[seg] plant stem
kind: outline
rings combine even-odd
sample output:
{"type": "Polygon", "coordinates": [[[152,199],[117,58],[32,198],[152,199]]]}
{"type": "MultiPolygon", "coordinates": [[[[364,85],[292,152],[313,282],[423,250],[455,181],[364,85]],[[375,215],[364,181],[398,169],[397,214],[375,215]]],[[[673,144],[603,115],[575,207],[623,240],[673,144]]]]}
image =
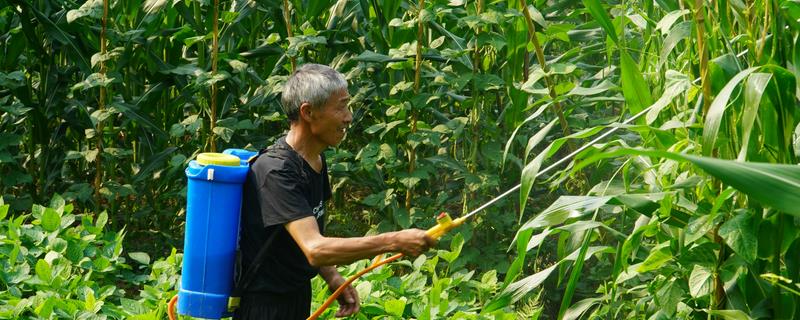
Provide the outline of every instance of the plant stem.
{"type": "MultiPolygon", "coordinates": [[[[211,72],[213,78],[217,73],[218,54],[219,48],[219,27],[218,23],[219,7],[219,0],[214,0],[213,13],[213,20],[212,41],[211,64],[211,72]]],[[[217,102],[218,88],[216,82],[212,82],[211,87],[210,114],[210,152],[216,152],[216,148],[215,135],[214,131],[215,127],[217,110],[217,102]]]]}
{"type": "MultiPolygon", "coordinates": [[[[102,120],[98,119],[96,130],[96,137],[97,155],[95,159],[95,165],[94,192],[95,201],[97,212],[99,213],[101,205],[101,199],[100,190],[103,178],[103,168],[102,164],[103,154],[103,137],[104,125],[102,120]]],[[[103,15],[101,21],[100,48],[101,57],[100,62],[100,69],[99,73],[104,77],[106,74],[105,54],[106,56],[106,33],[108,13],[108,0],[103,0],[103,15]]],[[[101,85],[99,89],[98,109],[102,112],[105,108],[105,102],[107,93],[105,85],[101,85]]]]}
{"type": "MultiPolygon", "coordinates": [[[[283,14],[286,26],[287,34],[287,39],[293,37],[292,27],[291,20],[291,13],[289,4],[288,0],[283,0],[283,14]]],[[[296,68],[296,57],[289,57],[291,66],[292,73],[296,68]]]]}
{"type": "Polygon", "coordinates": [[[717,262],[713,274],[713,291],[711,294],[711,300],[709,304],[709,310],[714,310],[719,309],[719,307],[723,305],[725,298],[725,291],[722,279],[721,281],[720,270],[722,265],[725,260],[725,243],[722,238],[717,234],[721,224],[720,222],[712,231],[712,235],[714,242],[718,244],[720,248],[717,258],[717,262]]]}
{"type": "Polygon", "coordinates": [[[757,49],[756,54],[756,64],[761,60],[767,39],[767,32],[769,28],[771,22],[770,9],[770,5],[771,1],[764,1],[764,25],[762,31],[761,38],[761,42],[757,49]]]}
{"type": "MultiPolygon", "coordinates": [[[[425,0],[420,0],[419,4],[418,19],[417,41],[415,61],[414,91],[415,95],[419,94],[421,78],[421,65],[422,61],[421,57],[422,53],[422,43],[424,32],[424,28],[422,16],[425,6],[425,0]]],[[[411,176],[415,170],[416,152],[415,147],[411,144],[409,151],[409,163],[408,172],[411,176]]],[[[417,129],[417,116],[418,118],[417,106],[412,106],[411,111],[410,135],[416,133],[417,129]]],[[[411,209],[411,199],[413,196],[413,186],[407,189],[404,205],[407,211],[411,209]]]]}
{"type": "Polygon", "coordinates": [[[711,98],[712,94],[710,84],[708,65],[708,58],[706,53],[705,32],[705,24],[704,4],[703,0],[695,0],[695,22],[697,30],[697,36],[698,54],[700,58],[700,74],[703,92],[703,115],[707,113],[711,103],[711,98]]]}
{"type": "MultiPolygon", "coordinates": [[[[542,47],[536,34],[536,28],[526,4],[526,0],[520,0],[520,3],[525,20],[528,27],[528,41],[533,43],[538,61],[544,73],[544,80],[550,96],[553,101],[553,105],[561,127],[563,135],[566,136],[570,135],[570,131],[568,123],[566,120],[562,106],[557,99],[557,94],[552,80],[547,73],[550,70],[545,59],[542,47]]],[[[568,140],[567,143],[570,150],[575,150],[572,140],[568,140]]]]}
{"type": "MultiPolygon", "coordinates": [[[[781,267],[781,257],[783,237],[783,225],[785,222],[783,213],[778,212],[776,220],[777,234],[775,238],[774,251],[772,259],[772,274],[781,275],[780,271],[781,267]]],[[[772,304],[774,307],[774,312],[773,314],[776,319],[785,319],[790,317],[782,311],[785,309],[780,308],[782,291],[780,286],[774,286],[773,293],[773,299],[772,304]]]]}

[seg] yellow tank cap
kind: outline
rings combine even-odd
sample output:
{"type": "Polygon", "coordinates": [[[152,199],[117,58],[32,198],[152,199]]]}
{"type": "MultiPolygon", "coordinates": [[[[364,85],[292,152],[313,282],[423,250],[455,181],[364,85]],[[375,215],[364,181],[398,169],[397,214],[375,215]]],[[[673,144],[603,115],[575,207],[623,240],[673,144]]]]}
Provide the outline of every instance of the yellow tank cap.
{"type": "Polygon", "coordinates": [[[201,165],[207,165],[230,166],[240,166],[240,159],[237,157],[232,155],[219,153],[200,153],[197,157],[197,163],[201,165]]]}

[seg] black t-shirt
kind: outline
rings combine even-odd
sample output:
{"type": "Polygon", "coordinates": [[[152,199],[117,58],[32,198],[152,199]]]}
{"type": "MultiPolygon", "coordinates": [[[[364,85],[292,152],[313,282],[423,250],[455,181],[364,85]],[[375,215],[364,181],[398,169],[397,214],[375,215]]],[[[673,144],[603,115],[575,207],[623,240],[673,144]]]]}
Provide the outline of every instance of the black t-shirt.
{"type": "Polygon", "coordinates": [[[285,228],[286,223],[310,216],[315,216],[321,233],[324,229],[324,203],[332,196],[324,156],[322,170],[318,173],[296,152],[285,141],[283,136],[258,157],[250,166],[244,186],[241,215],[240,248],[242,255],[242,271],[247,272],[258,252],[271,234],[278,233],[264,256],[264,260],[252,282],[245,288],[245,292],[262,293],[284,293],[295,292],[308,285],[310,279],[317,275],[318,269],[311,266],[300,248],[285,228]]]}

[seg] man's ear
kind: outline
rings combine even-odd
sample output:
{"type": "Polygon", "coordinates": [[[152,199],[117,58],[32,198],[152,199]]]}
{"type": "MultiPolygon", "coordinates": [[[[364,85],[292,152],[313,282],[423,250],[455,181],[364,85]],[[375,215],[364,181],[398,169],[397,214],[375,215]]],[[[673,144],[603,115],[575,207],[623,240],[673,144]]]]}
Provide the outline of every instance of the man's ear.
{"type": "Polygon", "coordinates": [[[299,115],[302,119],[306,121],[310,121],[312,116],[313,111],[311,110],[313,109],[310,103],[305,102],[300,105],[299,111],[299,115]]]}

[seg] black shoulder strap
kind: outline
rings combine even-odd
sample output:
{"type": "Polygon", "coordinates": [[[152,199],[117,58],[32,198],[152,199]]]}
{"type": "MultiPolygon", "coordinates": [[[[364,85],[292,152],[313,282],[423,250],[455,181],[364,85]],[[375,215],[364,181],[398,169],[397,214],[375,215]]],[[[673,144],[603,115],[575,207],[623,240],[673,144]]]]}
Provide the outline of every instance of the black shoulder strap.
{"type": "MultiPolygon", "coordinates": [[[[269,247],[280,230],[275,230],[267,239],[259,250],[252,263],[245,273],[237,272],[237,275],[241,275],[241,277],[237,277],[234,282],[235,284],[231,296],[234,297],[240,297],[249,286],[260,269],[269,247]]],[[[280,143],[276,143],[268,147],[260,150],[258,154],[248,159],[248,163],[251,165],[262,155],[268,152],[277,152],[277,155],[288,156],[290,149],[280,143]]],[[[237,252],[236,260],[236,264],[241,269],[242,262],[241,252],[237,252]]],[[[236,271],[242,271],[242,269],[236,271]]]]}
{"type": "MultiPolygon", "coordinates": [[[[251,265],[240,279],[236,279],[234,288],[232,292],[231,296],[236,297],[240,297],[249,286],[263,263],[264,258],[271,244],[274,240],[280,230],[275,230],[268,238],[259,250],[251,265]]],[[[237,265],[241,266],[241,254],[237,254],[237,265]]]]}

